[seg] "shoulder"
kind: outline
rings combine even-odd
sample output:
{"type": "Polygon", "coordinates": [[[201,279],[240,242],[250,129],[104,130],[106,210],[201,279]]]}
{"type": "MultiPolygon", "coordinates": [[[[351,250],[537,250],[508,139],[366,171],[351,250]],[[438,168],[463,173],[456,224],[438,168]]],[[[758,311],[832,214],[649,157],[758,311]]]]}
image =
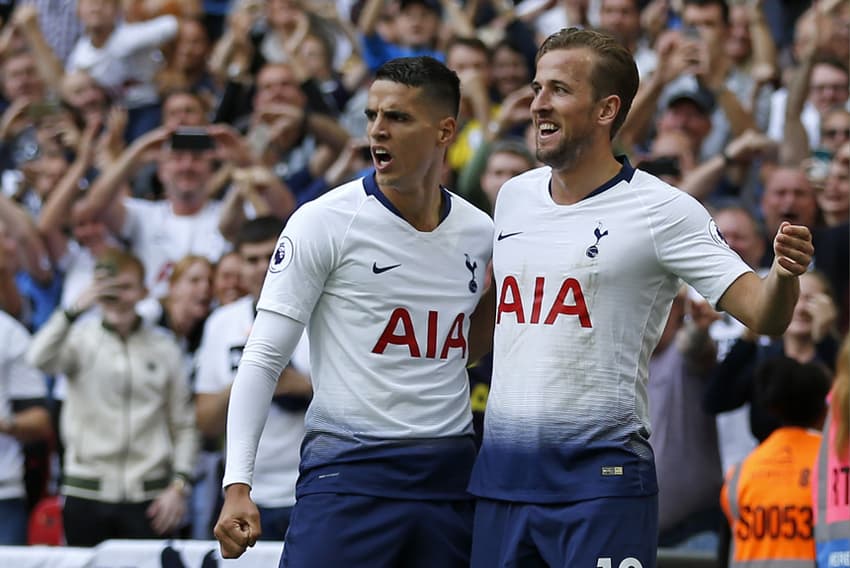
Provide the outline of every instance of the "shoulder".
{"type": "Polygon", "coordinates": [[[179,355],[181,351],[178,341],[177,336],[169,329],[159,325],[145,322],[141,331],[146,341],[157,348],[169,352],[174,352],[179,355]]]}
{"type": "Polygon", "coordinates": [[[233,322],[239,320],[246,319],[246,313],[249,318],[253,318],[253,298],[250,296],[243,296],[243,297],[231,303],[215,308],[208,317],[205,326],[205,330],[213,330],[227,327],[233,322]]]}
{"type": "Polygon", "coordinates": [[[514,197],[520,192],[526,193],[541,188],[547,188],[551,180],[551,169],[548,165],[529,170],[514,177],[505,182],[499,192],[499,198],[502,198],[503,194],[507,197],[514,197]]]}
{"type": "Polygon", "coordinates": [[[368,198],[363,186],[361,178],[335,188],[317,198],[302,205],[292,214],[286,224],[283,233],[301,232],[320,233],[324,236],[340,235],[346,232],[353,219],[359,215],[368,198]]]}
{"type": "Polygon", "coordinates": [[[17,320],[10,315],[3,311],[0,311],[0,331],[2,331],[1,336],[12,339],[13,344],[24,339],[29,340],[30,335],[26,328],[17,320]]]}
{"type": "Polygon", "coordinates": [[[464,218],[465,222],[469,223],[473,223],[478,226],[488,227],[492,228],[493,224],[492,218],[486,213],[468,201],[463,197],[449,190],[452,199],[451,201],[452,211],[464,218]]]}
{"type": "Polygon", "coordinates": [[[678,211],[683,210],[690,213],[695,212],[706,212],[705,208],[697,199],[685,192],[642,170],[635,169],[632,178],[627,186],[631,196],[649,208],[670,214],[674,214],[678,211]]]}

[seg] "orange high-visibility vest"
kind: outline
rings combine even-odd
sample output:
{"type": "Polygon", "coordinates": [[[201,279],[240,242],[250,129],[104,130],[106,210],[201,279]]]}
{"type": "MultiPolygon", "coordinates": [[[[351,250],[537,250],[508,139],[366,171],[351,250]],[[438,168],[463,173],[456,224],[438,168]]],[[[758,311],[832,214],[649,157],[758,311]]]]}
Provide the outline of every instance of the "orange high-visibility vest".
{"type": "Polygon", "coordinates": [[[730,568],[813,568],[815,559],[814,518],[812,506],[812,470],[819,451],[820,437],[818,433],[801,428],[784,427],[775,431],[741,463],[731,469],[721,493],[721,504],[730,524],[732,535],[729,563],[730,568]]]}

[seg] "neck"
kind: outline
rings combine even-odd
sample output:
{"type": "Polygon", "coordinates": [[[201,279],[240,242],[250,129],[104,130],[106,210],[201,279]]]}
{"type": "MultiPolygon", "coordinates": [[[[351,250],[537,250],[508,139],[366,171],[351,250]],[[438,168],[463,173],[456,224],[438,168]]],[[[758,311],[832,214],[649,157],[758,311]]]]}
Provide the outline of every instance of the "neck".
{"type": "Polygon", "coordinates": [[[104,311],[104,321],[121,337],[126,339],[134,328],[135,327],[138,316],[134,311],[115,313],[104,311]]]}
{"type": "Polygon", "coordinates": [[[171,208],[175,215],[182,216],[187,216],[197,214],[203,207],[203,201],[187,201],[175,199],[171,201],[171,208]]]}
{"type": "Polygon", "coordinates": [[[427,232],[434,230],[440,224],[440,212],[442,208],[442,192],[439,185],[440,173],[439,168],[431,168],[415,187],[401,189],[391,186],[380,186],[381,190],[390,202],[397,208],[404,218],[417,230],[427,232]]]}
{"type": "Polygon", "coordinates": [[[172,331],[179,337],[186,337],[189,333],[196,322],[195,318],[192,315],[187,309],[179,304],[172,301],[168,301],[164,304],[167,311],[169,325],[172,331]]]}
{"type": "Polygon", "coordinates": [[[94,47],[99,48],[103,46],[111,35],[113,28],[95,28],[90,30],[89,30],[88,34],[90,41],[94,47]]]}
{"type": "Polygon", "coordinates": [[[800,363],[806,363],[812,360],[815,356],[815,346],[810,336],[787,335],[783,337],[783,349],[786,356],[800,363]]]}
{"type": "Polygon", "coordinates": [[[557,171],[553,170],[552,181],[552,197],[555,202],[561,205],[569,205],[577,203],[589,194],[615,176],[621,170],[622,166],[613,156],[610,144],[598,149],[592,147],[573,164],[557,171]]]}

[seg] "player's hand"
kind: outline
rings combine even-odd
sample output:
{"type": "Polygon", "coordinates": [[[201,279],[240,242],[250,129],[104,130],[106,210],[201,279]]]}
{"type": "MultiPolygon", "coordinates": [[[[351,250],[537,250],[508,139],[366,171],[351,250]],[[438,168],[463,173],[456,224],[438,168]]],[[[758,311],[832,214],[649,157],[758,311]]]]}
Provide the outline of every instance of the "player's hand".
{"type": "Polygon", "coordinates": [[[250,487],[244,484],[238,483],[227,487],[225,491],[225,500],[218,520],[214,528],[214,534],[220,545],[222,558],[239,558],[248,548],[253,546],[261,535],[259,511],[250,497],[250,487]]]}
{"type": "Polygon", "coordinates": [[[806,272],[812,260],[814,252],[811,232],[807,227],[800,225],[793,225],[786,221],[781,224],[773,243],[775,258],[774,267],[780,277],[796,277],[806,272]]]}

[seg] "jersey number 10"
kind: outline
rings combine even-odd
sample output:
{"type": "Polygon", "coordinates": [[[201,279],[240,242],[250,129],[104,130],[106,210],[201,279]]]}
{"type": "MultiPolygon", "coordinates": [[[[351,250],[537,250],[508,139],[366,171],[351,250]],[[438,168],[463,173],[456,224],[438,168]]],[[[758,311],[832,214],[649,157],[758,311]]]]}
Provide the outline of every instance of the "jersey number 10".
{"type": "MultiPolygon", "coordinates": [[[[643,568],[641,562],[635,558],[631,557],[627,557],[620,562],[618,568],[643,568]]],[[[613,568],[612,559],[607,557],[597,559],[597,568],[613,568]]]]}

